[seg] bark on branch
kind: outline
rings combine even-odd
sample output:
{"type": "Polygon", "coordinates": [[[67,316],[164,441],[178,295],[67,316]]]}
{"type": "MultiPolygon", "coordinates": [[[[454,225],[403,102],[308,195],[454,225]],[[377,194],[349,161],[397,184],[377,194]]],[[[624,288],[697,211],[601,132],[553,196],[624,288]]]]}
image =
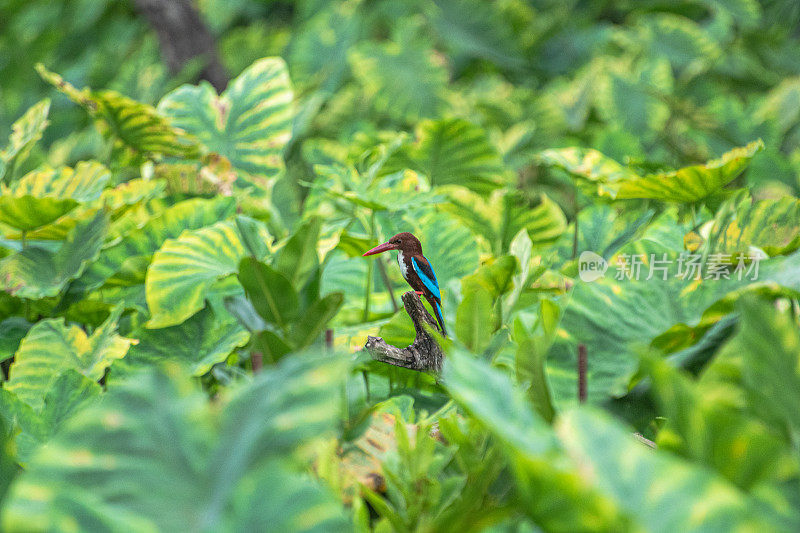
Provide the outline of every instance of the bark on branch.
{"type": "Polygon", "coordinates": [[[402,349],[388,344],[382,338],[369,336],[364,348],[376,360],[386,363],[418,371],[439,372],[442,366],[443,353],[441,348],[432,335],[431,336],[422,324],[429,324],[436,331],[440,331],[436,321],[425,308],[419,296],[412,290],[402,295],[403,306],[415,325],[416,337],[414,341],[410,346],[402,349]]]}
{"type": "Polygon", "coordinates": [[[135,0],[135,4],[140,12],[145,16],[158,35],[162,57],[173,74],[179,73],[189,60],[202,55],[205,61],[204,68],[199,76],[211,83],[219,93],[224,89],[228,81],[228,76],[219,59],[217,52],[215,39],[195,8],[191,0],[135,0]]]}

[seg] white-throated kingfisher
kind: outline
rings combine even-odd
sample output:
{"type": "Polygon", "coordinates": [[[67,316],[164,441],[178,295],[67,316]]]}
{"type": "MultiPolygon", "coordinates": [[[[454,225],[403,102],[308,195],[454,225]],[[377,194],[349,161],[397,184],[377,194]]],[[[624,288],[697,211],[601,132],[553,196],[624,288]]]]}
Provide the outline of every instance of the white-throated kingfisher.
{"type": "Polygon", "coordinates": [[[363,254],[364,257],[392,250],[398,250],[397,260],[404,278],[417,294],[424,295],[435,312],[442,334],[446,337],[446,332],[441,310],[441,295],[434,271],[428,260],[423,255],[421,242],[412,234],[408,232],[403,232],[395,235],[386,242],[375,247],[363,254]]]}

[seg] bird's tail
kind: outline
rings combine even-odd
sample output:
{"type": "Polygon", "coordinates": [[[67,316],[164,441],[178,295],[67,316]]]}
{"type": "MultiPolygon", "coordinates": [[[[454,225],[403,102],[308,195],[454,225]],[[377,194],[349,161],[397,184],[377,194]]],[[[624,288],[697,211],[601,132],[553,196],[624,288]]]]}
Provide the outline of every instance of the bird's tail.
{"type": "Polygon", "coordinates": [[[434,299],[431,299],[431,303],[433,308],[443,336],[446,337],[447,335],[446,330],[444,324],[443,316],[442,316],[440,303],[434,299]]]}

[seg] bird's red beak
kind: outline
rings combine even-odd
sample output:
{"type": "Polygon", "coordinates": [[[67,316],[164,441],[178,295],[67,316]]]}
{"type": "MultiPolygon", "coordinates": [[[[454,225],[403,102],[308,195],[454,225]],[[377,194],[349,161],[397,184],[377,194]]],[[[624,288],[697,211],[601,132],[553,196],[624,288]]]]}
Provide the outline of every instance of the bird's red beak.
{"type": "Polygon", "coordinates": [[[397,246],[389,242],[386,242],[375,247],[364,253],[363,256],[368,256],[373,255],[387,251],[397,249],[397,246]]]}

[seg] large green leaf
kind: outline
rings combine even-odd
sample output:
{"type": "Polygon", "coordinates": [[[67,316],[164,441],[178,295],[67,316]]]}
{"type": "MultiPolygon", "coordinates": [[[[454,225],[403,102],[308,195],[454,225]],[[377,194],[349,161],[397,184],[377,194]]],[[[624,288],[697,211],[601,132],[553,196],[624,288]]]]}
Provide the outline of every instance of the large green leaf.
{"type": "Polygon", "coordinates": [[[62,199],[49,197],[39,198],[28,195],[16,197],[0,190],[0,221],[23,231],[29,231],[51,223],[72,210],[80,204],[76,201],[69,198],[62,199]]]}
{"type": "Polygon", "coordinates": [[[318,11],[293,34],[288,59],[289,66],[293,77],[304,85],[314,82],[320,85],[322,89],[331,91],[337,88],[348,71],[347,52],[356,43],[364,20],[359,14],[359,2],[353,0],[328,5],[318,11]]]}
{"type": "Polygon", "coordinates": [[[653,57],[665,57],[675,69],[690,68],[693,75],[707,68],[722,53],[716,42],[696,23],[691,19],[669,14],[660,14],[644,18],[645,38],[649,43],[653,57]]]}
{"type": "Polygon", "coordinates": [[[11,483],[20,470],[17,465],[11,430],[1,417],[0,420],[0,505],[4,502],[5,496],[11,483]]]}
{"type": "Polygon", "coordinates": [[[756,418],[743,412],[738,404],[738,399],[734,391],[716,382],[708,380],[695,382],[687,375],[660,359],[651,356],[644,360],[645,374],[650,376],[661,416],[665,418],[665,426],[659,431],[657,441],[659,448],[676,452],[688,458],[705,464],[714,469],[735,484],[746,490],[766,482],[782,482],[789,472],[797,471],[798,465],[789,452],[789,444],[775,431],[756,418]]]}
{"type": "Polygon", "coordinates": [[[168,156],[193,157],[199,155],[195,141],[183,131],[171,126],[168,121],[152,107],[122,95],[115,91],[93,91],[88,88],[79,90],[67,82],[59,75],[49,71],[42,64],[36,64],[36,70],[43,79],[65,94],[76,103],[83,107],[93,116],[103,132],[112,135],[126,146],[139,152],[161,154],[168,156]]]}
{"type": "Polygon", "coordinates": [[[0,185],[0,221],[22,231],[31,231],[53,222],[82,203],[98,199],[111,176],[108,170],[98,162],[79,162],[75,169],[67,167],[56,170],[39,170],[31,172],[10,186],[0,185]]]}
{"type": "Polygon", "coordinates": [[[108,218],[104,212],[100,211],[93,217],[80,221],[70,232],[62,246],[55,252],[31,244],[21,251],[0,261],[0,287],[19,297],[35,299],[57,295],[69,281],[79,276],[90,262],[96,258],[103,243],[108,226],[108,218]]]}
{"type": "Polygon", "coordinates": [[[285,63],[280,58],[265,58],[256,62],[230,83],[226,91],[218,96],[210,84],[204,83],[198,86],[185,85],[166,95],[159,104],[159,110],[170,118],[173,124],[196,136],[208,150],[225,156],[240,174],[240,184],[254,186],[262,192],[268,190],[268,180],[281,174],[284,168],[283,151],[291,136],[292,102],[293,94],[285,63]]]}
{"type": "Polygon", "coordinates": [[[39,449],[8,497],[0,522],[4,530],[47,531],[69,524],[80,530],[101,529],[136,531],[239,531],[284,525],[291,531],[348,531],[340,503],[307,476],[301,475],[287,456],[300,445],[333,432],[337,419],[338,403],[330,401],[343,385],[348,365],[345,357],[294,357],[273,370],[265,370],[254,382],[239,388],[231,401],[214,406],[183,377],[171,379],[148,370],[121,383],[105,395],[104,401],[87,408],[68,421],[46,447],[39,449]]]}
{"type": "Polygon", "coordinates": [[[416,35],[415,29],[410,25],[398,27],[396,40],[383,43],[365,41],[350,51],[349,59],[352,72],[368,97],[372,99],[376,110],[398,122],[414,123],[420,119],[434,117],[441,106],[443,87],[447,85],[448,73],[435,54],[434,49],[416,35]]]}
{"type": "Polygon", "coordinates": [[[782,434],[788,425],[796,433],[800,427],[800,416],[793,407],[800,396],[800,338],[796,321],[789,313],[776,310],[769,303],[743,298],[736,303],[740,316],[740,329],[733,339],[724,347],[703,377],[710,382],[732,383],[746,390],[747,407],[782,434]]]}
{"type": "Polygon", "coordinates": [[[461,185],[481,194],[485,194],[498,187],[507,180],[500,156],[490,143],[483,129],[463,119],[454,119],[426,120],[421,122],[416,131],[417,142],[396,153],[387,162],[383,172],[391,172],[398,169],[410,168],[428,177],[432,186],[445,185],[461,185]]]}
{"type": "Polygon", "coordinates": [[[33,452],[41,445],[47,442],[58,430],[63,422],[73,413],[98,397],[101,392],[101,387],[97,382],[71,369],[66,369],[59,374],[44,393],[43,405],[35,409],[20,399],[11,391],[0,388],[0,417],[5,417],[8,422],[21,432],[15,439],[18,452],[18,460],[24,464],[29,460],[33,452]]]}
{"type": "Polygon", "coordinates": [[[120,271],[126,263],[130,264],[138,258],[145,258],[148,265],[152,255],[159,249],[166,240],[178,238],[184,230],[197,230],[226,219],[234,213],[235,203],[232,198],[218,198],[213,200],[193,199],[177,203],[151,219],[142,227],[127,233],[121,241],[103,250],[97,260],[90,265],[78,282],[82,287],[95,288],[120,271]]]}
{"type": "Polygon", "coordinates": [[[100,202],[108,209],[113,212],[118,212],[125,207],[134,205],[161,196],[164,192],[166,186],[162,181],[137,178],[123,183],[113,188],[103,190],[100,197],[100,202]]]}
{"type": "Polygon", "coordinates": [[[44,99],[30,108],[13,124],[8,147],[0,152],[0,183],[4,178],[6,173],[13,169],[17,161],[24,159],[32,147],[41,137],[44,130],[48,124],[47,118],[50,107],[50,99],[44,99]]]}
{"type": "Polygon", "coordinates": [[[303,223],[290,237],[278,252],[273,267],[289,279],[292,284],[298,287],[302,286],[319,265],[319,259],[317,249],[322,221],[318,218],[313,218],[303,223]]]}
{"type": "Polygon", "coordinates": [[[32,240],[52,240],[57,241],[64,240],[72,229],[81,221],[93,217],[99,210],[103,209],[107,211],[112,221],[106,241],[115,241],[132,229],[141,226],[149,217],[162,209],[162,205],[149,201],[163,194],[165,186],[163,182],[154,180],[134,179],[114,187],[103,189],[98,198],[87,201],[53,223],[27,233],[27,239],[32,240]]]}
{"type": "Polygon", "coordinates": [[[518,192],[503,190],[494,191],[488,199],[461,187],[449,187],[445,190],[450,201],[442,206],[457,216],[459,220],[487,242],[491,251],[495,254],[501,254],[507,251],[511,242],[520,230],[527,231],[533,243],[544,243],[555,240],[566,230],[566,218],[558,205],[543,194],[539,204],[532,208],[518,192]]]}
{"type": "Polygon", "coordinates": [[[482,287],[472,286],[462,292],[462,300],[457,309],[456,315],[455,332],[458,340],[475,353],[481,353],[488,345],[495,330],[496,317],[493,311],[493,299],[489,291],[482,287]]]}
{"type": "Polygon", "coordinates": [[[584,179],[593,182],[610,182],[634,179],[638,177],[633,171],[601,153],[597,150],[589,148],[571,147],[570,148],[550,149],[539,153],[539,161],[544,165],[561,169],[580,179],[584,179]]]}
{"type": "Polygon", "coordinates": [[[753,247],[762,250],[771,256],[790,253],[800,247],[800,200],[793,198],[783,198],[779,200],[768,200],[754,201],[750,198],[744,198],[731,210],[720,208],[709,231],[708,249],[712,252],[730,254],[735,263],[737,256],[748,256],[754,253],[753,247]]]}
{"type": "Polygon", "coordinates": [[[451,50],[455,51],[456,57],[463,56],[481,58],[512,70],[519,70],[525,67],[526,63],[520,47],[518,36],[510,22],[502,14],[498,6],[480,1],[470,0],[444,1],[440,0],[430,4],[429,11],[436,31],[451,50]]]}
{"type": "Polygon", "coordinates": [[[598,489],[629,515],[640,528],[647,531],[692,531],[773,530],[779,525],[771,521],[767,509],[748,498],[734,487],[705,469],[680,460],[666,453],[650,450],[601,411],[577,410],[564,414],[559,420],[558,433],[571,459],[581,467],[587,485],[598,489]]]}
{"type": "Polygon", "coordinates": [[[111,176],[109,171],[101,164],[95,161],[78,162],[74,170],[72,168],[66,167],[56,170],[39,170],[31,172],[10,187],[3,187],[4,194],[11,194],[16,196],[27,195],[39,197],[71,198],[80,202],[87,202],[98,198],[111,176]]]}
{"type": "Polygon", "coordinates": [[[465,277],[461,279],[462,290],[467,291],[474,287],[480,287],[487,291],[493,301],[503,295],[513,287],[513,277],[517,267],[517,261],[515,257],[511,255],[504,255],[484,265],[471,275],[465,277]]]}
{"type": "Polygon", "coordinates": [[[259,314],[267,322],[285,330],[290,322],[296,317],[299,305],[298,295],[291,282],[285,275],[268,265],[252,257],[244,257],[238,265],[238,279],[244,288],[245,292],[259,314]]]}
{"type": "Polygon", "coordinates": [[[138,339],[138,344],[132,346],[124,360],[115,369],[119,366],[127,373],[152,366],[176,363],[182,366],[194,376],[200,376],[208,372],[214,364],[224,361],[237,348],[243,346],[248,342],[250,335],[236,322],[225,316],[218,316],[208,307],[180,324],[162,329],[153,329],[139,328],[131,333],[131,337],[138,339]]]}
{"type": "Polygon", "coordinates": [[[602,117],[611,123],[617,125],[627,132],[645,139],[652,139],[663,130],[670,116],[670,107],[665,101],[671,92],[674,84],[672,67],[666,59],[659,57],[651,61],[642,62],[638,67],[626,59],[603,61],[598,81],[593,84],[596,106],[602,117]]]}
{"type": "Polygon", "coordinates": [[[31,329],[21,343],[9,372],[9,379],[3,387],[35,409],[39,409],[43,403],[45,395],[57,378],[68,369],[74,370],[93,380],[99,380],[114,360],[124,357],[133,341],[117,335],[116,331],[121,309],[117,309],[106,321],[89,336],[80,328],[73,325],[67,326],[63,319],[46,319],[39,322],[31,329]]]}
{"type": "Polygon", "coordinates": [[[627,430],[600,411],[580,409],[566,412],[559,417],[555,434],[529,407],[521,390],[502,372],[464,353],[455,353],[445,363],[444,381],[453,398],[505,445],[516,478],[518,495],[525,504],[524,511],[547,531],[607,531],[611,530],[684,531],[724,531],[759,528],[774,529],[796,522],[793,511],[751,498],[708,470],[677,458],[669,453],[647,448],[627,430]]]}
{"type": "Polygon", "coordinates": [[[10,359],[16,351],[22,338],[26,335],[32,324],[22,317],[13,316],[0,321],[0,362],[10,359]]]}
{"type": "MultiPolygon", "coordinates": [[[[179,324],[201,309],[209,290],[216,281],[237,271],[241,259],[250,253],[245,247],[240,230],[242,226],[227,220],[202,229],[185,231],[176,239],[168,239],[154,255],[152,263],[148,269],[145,283],[146,297],[151,316],[146,326],[152,328],[161,328],[179,324]]],[[[268,242],[272,240],[263,226],[258,226],[258,232],[247,241],[260,247],[254,251],[259,259],[266,255],[268,242]]]]}
{"type": "MultiPolygon", "coordinates": [[[[578,239],[576,252],[578,256],[585,251],[593,251],[607,260],[624,245],[634,239],[646,229],[648,223],[658,224],[662,222],[653,221],[654,210],[641,211],[625,209],[621,210],[605,204],[590,206],[581,210],[578,215],[578,239]]],[[[556,244],[557,253],[560,260],[565,261],[573,259],[574,233],[575,220],[570,227],[562,236],[556,244]]],[[[670,216],[666,224],[678,226],[678,222],[674,216],[670,216]]],[[[680,236],[676,233],[675,238],[680,236]]]]}
{"type": "Polygon", "coordinates": [[[483,266],[471,275],[462,278],[461,285],[462,300],[457,309],[455,329],[457,337],[463,344],[475,353],[480,353],[487,347],[492,336],[499,327],[500,323],[500,307],[496,305],[497,299],[513,287],[513,278],[517,265],[515,256],[506,255],[483,266]]]}
{"type": "Polygon", "coordinates": [[[598,183],[598,193],[618,199],[632,199],[637,198],[676,202],[694,202],[705,198],[718,191],[738,176],[746,167],[755,154],[764,148],[763,141],[757,140],[743,147],[734,149],[724,154],[719,158],[700,165],[689,166],[670,172],[657,173],[641,177],[632,170],[623,166],[594,149],[571,148],[545,151],[540,154],[540,159],[544,164],[562,169],[577,177],[598,183]]]}
{"type": "Polygon", "coordinates": [[[796,77],[792,77],[784,80],[771,90],[764,101],[757,110],[756,115],[759,120],[776,124],[781,133],[785,133],[795,125],[800,117],[800,78],[796,77]]]}
{"type": "Polygon", "coordinates": [[[784,291],[792,295],[800,290],[797,275],[800,270],[800,253],[761,261],[756,281],[752,279],[753,274],[740,276],[730,273],[727,278],[694,280],[678,277],[679,257],[662,247],[654,255],[657,261],[663,260],[662,253],[667,253],[668,269],[665,273],[655,269],[650,280],[649,263],[642,266],[638,279],[614,279],[621,272],[611,264],[604,277],[592,282],[577,282],[564,311],[555,341],[548,354],[548,373],[557,403],[562,404],[575,401],[577,388],[577,346],[584,343],[588,349],[588,393],[590,401],[601,401],[611,395],[620,395],[627,391],[628,382],[638,363],[637,348],[647,345],[669,331],[680,331],[681,342],[691,344],[696,340],[694,334],[686,338],[685,334],[689,328],[703,324],[710,327],[722,314],[730,312],[731,303],[746,291],[784,291]]]}
{"type": "Polygon", "coordinates": [[[736,178],[747,166],[756,153],[762,150],[765,144],[759,140],[751,143],[746,146],[734,149],[724,154],[719,158],[700,165],[689,166],[670,172],[654,174],[637,179],[620,182],[611,195],[617,199],[638,198],[677,202],[696,202],[716,192],[736,178]]]}
{"type": "Polygon", "coordinates": [[[344,297],[342,293],[331,293],[311,304],[300,319],[295,323],[292,329],[291,338],[300,349],[311,345],[320,335],[325,327],[334,317],[343,303],[344,297]]]}
{"type": "Polygon", "coordinates": [[[522,391],[503,373],[466,353],[450,353],[445,361],[444,382],[453,399],[490,431],[505,447],[516,478],[518,494],[524,504],[522,510],[537,523],[549,531],[595,531],[626,530],[626,521],[618,506],[597,491],[587,486],[578,471],[563,460],[561,448],[553,432],[538,415],[531,410],[522,391]]]}
{"type": "Polygon", "coordinates": [[[8,489],[11,483],[20,470],[14,457],[14,450],[12,436],[10,430],[4,421],[0,417],[0,505],[4,500],[8,489]]]}

